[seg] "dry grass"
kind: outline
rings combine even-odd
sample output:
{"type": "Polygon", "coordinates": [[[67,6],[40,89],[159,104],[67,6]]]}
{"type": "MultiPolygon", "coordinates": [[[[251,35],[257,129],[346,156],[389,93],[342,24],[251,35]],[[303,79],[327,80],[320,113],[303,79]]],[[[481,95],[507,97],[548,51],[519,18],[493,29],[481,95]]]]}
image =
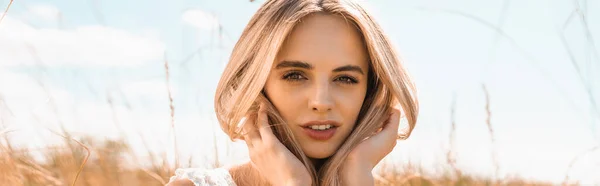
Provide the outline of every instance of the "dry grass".
{"type": "Polygon", "coordinates": [[[13,0],[10,0],[9,3],[6,8],[2,15],[0,17],[0,24],[8,12],[8,9],[9,11],[11,4],[12,6],[13,0]]]}
{"type": "Polygon", "coordinates": [[[69,185],[81,186],[86,185],[164,185],[172,171],[168,166],[159,166],[153,165],[149,168],[145,168],[129,163],[136,157],[131,157],[132,153],[130,147],[122,141],[108,140],[95,140],[88,137],[77,140],[69,139],[64,145],[56,147],[49,147],[42,149],[35,149],[17,148],[10,144],[4,143],[0,144],[0,182],[3,185],[52,185],[56,186],[69,185]],[[44,156],[41,161],[34,157],[34,153],[39,151],[44,156]]]}
{"type": "MultiPolygon", "coordinates": [[[[60,146],[37,149],[17,148],[6,141],[8,133],[3,133],[4,142],[0,144],[0,184],[7,185],[23,186],[28,185],[50,185],[54,186],[71,185],[79,186],[114,185],[165,185],[174,170],[174,166],[164,162],[154,162],[149,166],[141,166],[128,144],[122,140],[99,140],[88,137],[83,137],[76,140],[71,138],[67,140],[60,146]],[[38,160],[33,156],[37,151],[44,155],[43,160],[38,160]]],[[[478,177],[465,174],[453,174],[455,170],[451,168],[444,169],[441,173],[434,174],[426,173],[425,169],[409,162],[399,167],[391,164],[385,164],[381,171],[376,174],[376,185],[386,186],[391,185],[421,185],[425,186],[430,185],[553,185],[550,183],[529,181],[517,177],[505,179],[495,183],[491,178],[478,177]]],[[[167,159],[148,152],[156,159],[167,159]]],[[[62,136],[72,136],[68,134],[58,134],[62,136]]],[[[439,167],[451,167],[446,164],[439,167]]]]}
{"type": "Polygon", "coordinates": [[[437,186],[441,185],[448,186],[452,185],[456,186],[471,185],[484,185],[489,186],[494,185],[527,185],[531,186],[538,185],[556,185],[549,182],[527,180],[519,177],[511,177],[495,181],[490,178],[483,177],[466,174],[459,170],[460,174],[457,174],[455,169],[449,165],[440,165],[440,167],[447,167],[441,169],[441,173],[430,173],[422,167],[411,162],[408,162],[398,167],[392,164],[385,164],[380,171],[376,173],[376,185],[383,186],[437,186]]]}

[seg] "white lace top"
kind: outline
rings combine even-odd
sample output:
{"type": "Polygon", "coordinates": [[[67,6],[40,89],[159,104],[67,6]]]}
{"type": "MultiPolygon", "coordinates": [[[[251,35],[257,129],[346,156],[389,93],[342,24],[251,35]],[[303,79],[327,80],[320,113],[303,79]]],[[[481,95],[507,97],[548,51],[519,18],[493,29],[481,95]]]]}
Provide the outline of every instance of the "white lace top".
{"type": "Polygon", "coordinates": [[[192,181],[195,186],[237,186],[229,173],[229,171],[223,168],[210,169],[194,168],[180,168],[176,170],[175,175],[170,178],[169,182],[172,182],[178,179],[182,179],[186,178],[192,181]]]}

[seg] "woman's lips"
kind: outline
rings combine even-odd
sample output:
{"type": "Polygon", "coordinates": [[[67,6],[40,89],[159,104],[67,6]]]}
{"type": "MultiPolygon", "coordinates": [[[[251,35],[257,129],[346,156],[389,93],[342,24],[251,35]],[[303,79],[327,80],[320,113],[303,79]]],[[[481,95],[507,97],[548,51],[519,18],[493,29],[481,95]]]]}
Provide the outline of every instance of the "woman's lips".
{"type": "Polygon", "coordinates": [[[320,141],[325,141],[331,138],[335,134],[337,127],[332,127],[328,129],[324,130],[316,130],[309,127],[303,127],[304,132],[310,137],[313,139],[320,141]]]}

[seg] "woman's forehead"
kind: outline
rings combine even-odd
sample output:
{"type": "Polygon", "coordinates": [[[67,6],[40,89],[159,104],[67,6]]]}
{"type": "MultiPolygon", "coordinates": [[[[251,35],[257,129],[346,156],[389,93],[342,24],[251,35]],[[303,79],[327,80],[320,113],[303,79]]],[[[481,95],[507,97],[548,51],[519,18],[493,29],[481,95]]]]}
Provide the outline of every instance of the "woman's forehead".
{"type": "Polygon", "coordinates": [[[275,64],[284,60],[293,61],[302,61],[313,64],[315,66],[321,66],[318,64],[345,65],[350,64],[360,66],[364,68],[368,68],[368,54],[365,44],[362,39],[361,33],[354,27],[352,23],[340,16],[321,13],[316,13],[303,18],[301,22],[297,24],[285,41],[279,53],[275,64]]]}

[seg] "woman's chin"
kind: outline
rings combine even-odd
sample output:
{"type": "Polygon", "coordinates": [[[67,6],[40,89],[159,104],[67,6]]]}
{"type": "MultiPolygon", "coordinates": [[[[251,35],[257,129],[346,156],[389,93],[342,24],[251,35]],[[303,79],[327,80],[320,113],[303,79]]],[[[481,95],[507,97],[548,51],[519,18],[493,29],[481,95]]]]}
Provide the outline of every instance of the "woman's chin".
{"type": "Polygon", "coordinates": [[[336,141],[318,142],[311,142],[313,141],[308,142],[304,141],[305,143],[302,143],[303,141],[300,141],[300,145],[303,151],[307,157],[314,159],[323,159],[328,158],[334,154],[338,149],[341,144],[334,142],[336,141]]]}
{"type": "Polygon", "coordinates": [[[330,150],[323,148],[313,148],[309,149],[305,149],[303,150],[306,156],[313,159],[323,159],[328,158],[333,155],[334,151],[335,150],[330,150]]]}

